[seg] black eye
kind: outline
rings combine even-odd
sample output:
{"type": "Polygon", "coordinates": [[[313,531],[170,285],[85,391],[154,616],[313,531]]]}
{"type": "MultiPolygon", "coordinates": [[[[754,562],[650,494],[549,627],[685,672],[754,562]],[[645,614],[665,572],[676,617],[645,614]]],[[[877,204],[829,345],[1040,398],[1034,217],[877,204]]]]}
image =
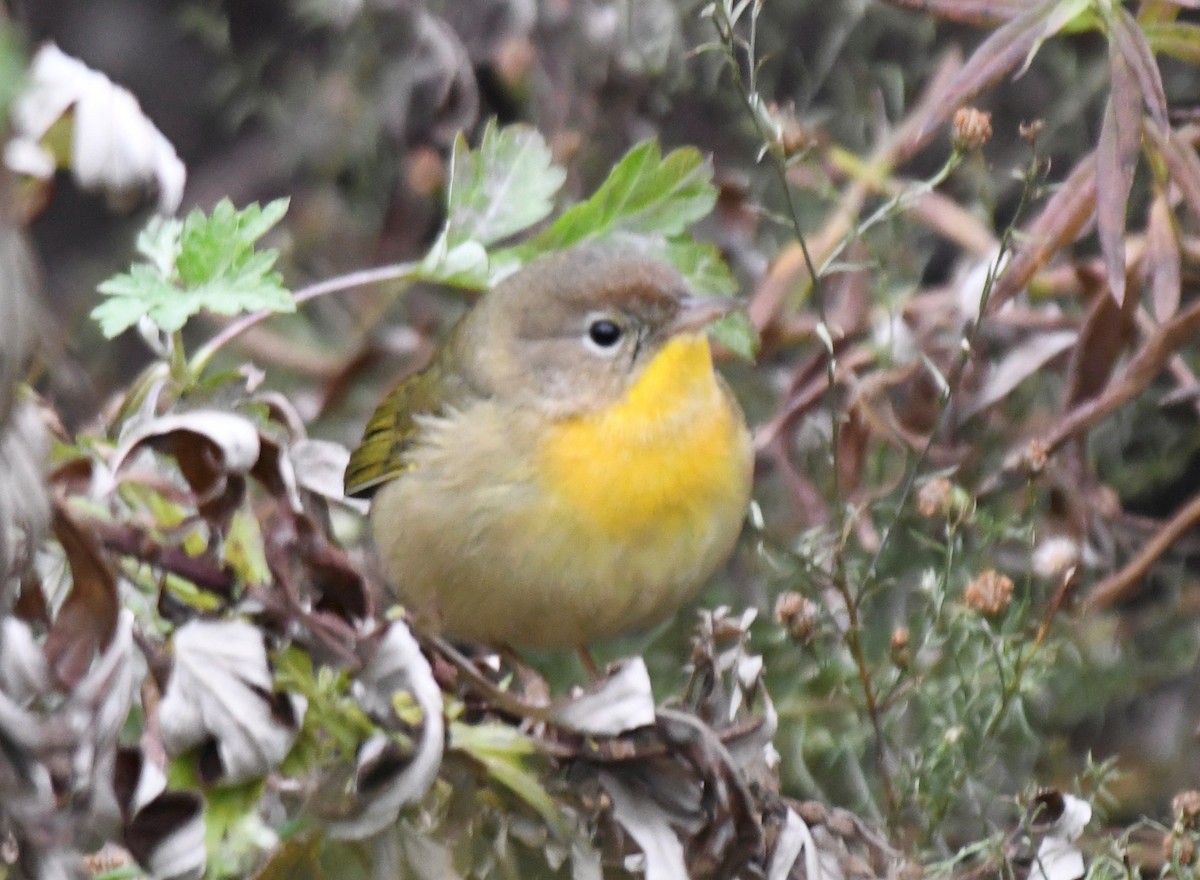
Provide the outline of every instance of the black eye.
{"type": "Polygon", "coordinates": [[[607,348],[613,346],[620,340],[623,331],[615,322],[605,319],[593,321],[588,330],[589,338],[600,347],[607,348]]]}

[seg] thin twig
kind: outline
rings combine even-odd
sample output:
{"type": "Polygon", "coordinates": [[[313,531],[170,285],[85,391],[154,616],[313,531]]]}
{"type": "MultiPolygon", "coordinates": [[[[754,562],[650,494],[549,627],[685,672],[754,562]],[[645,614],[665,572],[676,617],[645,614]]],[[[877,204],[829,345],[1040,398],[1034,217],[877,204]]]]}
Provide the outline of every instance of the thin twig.
{"type": "MultiPolygon", "coordinates": [[[[299,305],[326,294],[344,291],[359,287],[401,280],[412,275],[415,268],[416,263],[399,263],[357,271],[315,283],[297,291],[294,296],[294,302],[299,305]]],[[[193,375],[199,374],[218,351],[227,344],[251,328],[279,312],[258,311],[229,322],[194,354],[189,365],[193,375]]]]}

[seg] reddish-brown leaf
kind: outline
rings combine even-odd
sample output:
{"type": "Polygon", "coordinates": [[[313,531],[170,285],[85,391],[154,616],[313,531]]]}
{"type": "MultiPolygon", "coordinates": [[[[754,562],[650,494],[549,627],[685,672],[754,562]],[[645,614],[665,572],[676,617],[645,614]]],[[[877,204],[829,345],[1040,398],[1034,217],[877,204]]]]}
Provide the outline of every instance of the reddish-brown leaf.
{"type": "Polygon", "coordinates": [[[1067,373],[1067,385],[1063,410],[1067,411],[1100,393],[1108,382],[1121,354],[1132,339],[1134,328],[1133,317],[1137,301],[1132,297],[1121,307],[1103,288],[1103,282],[1096,272],[1091,272],[1092,278],[1082,277],[1083,284],[1094,291],[1091,304],[1081,329],[1078,342],[1072,353],[1067,373]]]}
{"type": "Polygon", "coordinates": [[[988,306],[993,313],[1027,284],[1037,271],[1047,264],[1053,255],[1076,239],[1085,227],[1093,212],[1096,200],[1096,158],[1093,152],[1078,162],[1056,193],[1051,197],[1039,215],[1023,231],[1022,238],[1024,242],[993,286],[988,306]]]}
{"type": "Polygon", "coordinates": [[[96,653],[108,646],[116,630],[119,605],[115,576],[106,563],[96,538],[81,527],[62,504],[56,504],[52,525],[55,536],[63,548],[72,576],[72,589],[60,608],[47,636],[44,647],[46,659],[58,681],[69,688],[77,684],[87,672],[96,653]]]}
{"type": "Polygon", "coordinates": [[[1111,45],[1123,58],[1136,79],[1141,98],[1151,119],[1165,130],[1169,127],[1167,101],[1160,73],[1152,50],[1138,23],[1128,11],[1118,6],[1111,20],[1111,45]]]}
{"type": "Polygon", "coordinates": [[[972,25],[986,27],[1000,25],[1018,16],[1029,9],[1032,4],[1026,0],[887,0],[890,4],[903,8],[927,13],[942,19],[972,25]]]}
{"type": "Polygon", "coordinates": [[[1136,80],[1127,58],[1113,42],[1109,47],[1111,88],[1097,147],[1096,192],[1096,213],[1099,241],[1110,290],[1118,303],[1123,303],[1125,294],[1125,225],[1127,206],[1140,147],[1142,121],[1141,102],[1136,80]]]}
{"type": "Polygon", "coordinates": [[[1165,192],[1160,188],[1156,188],[1155,198],[1151,204],[1147,226],[1145,262],[1148,285],[1151,291],[1155,316],[1160,321],[1169,320],[1179,309],[1181,290],[1181,257],[1177,230],[1172,211],[1165,192]]]}
{"type": "Polygon", "coordinates": [[[979,45],[939,98],[940,109],[925,123],[924,129],[928,130],[943,123],[959,108],[1021,64],[1042,39],[1049,35],[1052,24],[1051,17],[1060,0],[1044,0],[1030,7],[997,29],[979,45]]]}
{"type": "Polygon", "coordinates": [[[1031,335],[1013,349],[999,362],[988,365],[986,377],[979,391],[964,408],[962,416],[965,420],[1003,399],[1025,380],[1039,371],[1049,362],[1077,343],[1078,334],[1071,329],[1031,335]]]}

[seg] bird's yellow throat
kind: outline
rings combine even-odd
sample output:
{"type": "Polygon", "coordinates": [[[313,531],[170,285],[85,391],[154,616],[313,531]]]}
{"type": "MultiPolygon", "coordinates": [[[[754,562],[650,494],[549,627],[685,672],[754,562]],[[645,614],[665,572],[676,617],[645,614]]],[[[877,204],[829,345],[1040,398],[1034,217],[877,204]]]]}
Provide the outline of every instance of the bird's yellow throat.
{"type": "Polygon", "coordinates": [[[605,535],[629,538],[644,530],[659,531],[665,527],[690,528],[693,518],[709,510],[712,502],[739,494],[744,466],[739,440],[740,419],[714,373],[708,339],[699,333],[674,338],[658,354],[621,400],[603,410],[566,420],[548,431],[541,446],[539,474],[545,487],[569,508],[571,514],[605,535]]]}

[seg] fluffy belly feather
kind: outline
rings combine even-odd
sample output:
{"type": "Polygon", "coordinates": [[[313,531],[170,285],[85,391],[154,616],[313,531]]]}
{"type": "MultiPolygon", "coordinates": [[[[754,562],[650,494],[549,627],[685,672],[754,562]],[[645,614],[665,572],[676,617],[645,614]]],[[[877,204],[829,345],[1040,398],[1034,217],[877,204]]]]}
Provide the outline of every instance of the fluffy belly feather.
{"type": "Polygon", "coordinates": [[[403,600],[417,613],[452,638],[547,648],[577,646],[655,623],[692,596],[727,556],[739,533],[750,490],[751,452],[749,436],[737,406],[712,371],[706,340],[683,339],[657,376],[654,363],[622,403],[597,414],[547,425],[486,412],[491,403],[429,423],[407,474],[379,491],[374,518],[376,544],[403,600]]]}

